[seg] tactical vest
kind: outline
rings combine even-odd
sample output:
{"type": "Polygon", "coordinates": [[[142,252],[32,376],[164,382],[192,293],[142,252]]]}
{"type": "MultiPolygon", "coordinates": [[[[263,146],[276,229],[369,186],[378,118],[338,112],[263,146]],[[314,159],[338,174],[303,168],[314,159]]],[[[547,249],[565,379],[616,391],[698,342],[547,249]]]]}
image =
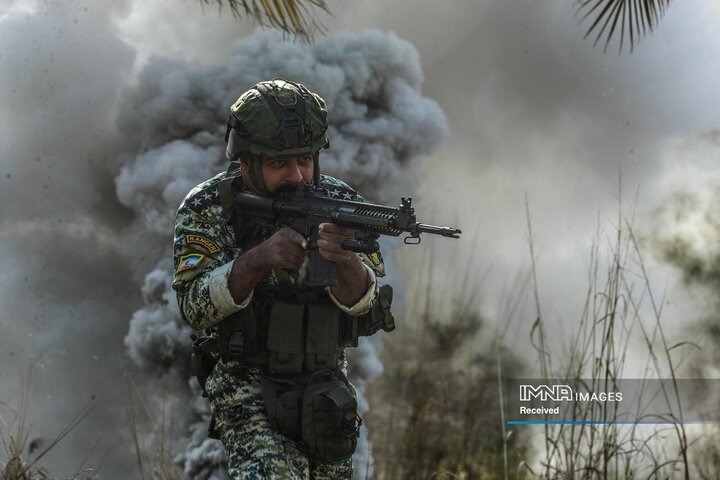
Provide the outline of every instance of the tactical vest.
{"type": "MultiPolygon", "coordinates": [[[[295,286],[286,271],[275,269],[273,273],[275,281],[264,280],[254,288],[251,304],[216,325],[217,336],[194,338],[191,368],[205,394],[205,381],[217,362],[218,355],[223,362],[238,360],[243,365],[258,367],[261,371],[261,389],[267,417],[271,427],[295,441],[309,457],[324,462],[348,458],[356,450],[361,422],[354,390],[338,366],[345,347],[358,345],[358,336],[371,335],[380,329],[391,331],[396,327],[390,309],[393,289],[388,285],[381,286],[369,313],[359,316],[348,316],[334,304],[325,290],[317,287],[302,289],[295,286]]],[[[245,251],[258,245],[273,233],[274,228],[242,221],[238,212],[233,212],[233,192],[245,187],[238,164],[233,161],[218,188],[226,222],[232,226],[235,244],[245,251]]],[[[211,438],[219,438],[213,414],[208,433],[211,438]]]]}
{"type": "MultiPolygon", "coordinates": [[[[344,348],[357,345],[359,336],[371,335],[380,329],[391,331],[395,327],[390,308],[392,300],[392,288],[388,285],[381,286],[378,296],[369,313],[358,317],[349,316],[336,307],[324,289],[300,289],[293,285],[287,272],[276,268],[272,271],[278,283],[274,286],[266,279],[254,288],[251,304],[218,324],[219,356],[224,361],[239,360],[245,365],[259,367],[264,373],[282,375],[311,373],[321,369],[336,369],[344,348]]],[[[220,182],[219,193],[225,219],[233,228],[236,245],[245,251],[256,246],[272,233],[270,229],[243,222],[240,212],[233,212],[233,192],[246,187],[239,171],[239,162],[231,162],[227,177],[220,182]]]]}

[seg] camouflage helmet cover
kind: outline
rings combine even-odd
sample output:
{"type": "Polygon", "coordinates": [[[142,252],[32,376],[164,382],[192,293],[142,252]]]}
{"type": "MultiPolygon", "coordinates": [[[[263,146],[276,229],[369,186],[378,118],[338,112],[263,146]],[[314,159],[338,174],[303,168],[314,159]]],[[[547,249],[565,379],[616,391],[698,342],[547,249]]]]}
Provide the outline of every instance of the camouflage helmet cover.
{"type": "Polygon", "coordinates": [[[228,124],[228,157],[237,157],[239,153],[266,154],[272,157],[310,154],[328,146],[328,141],[325,135],[327,128],[327,109],[324,100],[298,83],[276,78],[271,81],[261,82],[242,94],[232,106],[228,124]]]}

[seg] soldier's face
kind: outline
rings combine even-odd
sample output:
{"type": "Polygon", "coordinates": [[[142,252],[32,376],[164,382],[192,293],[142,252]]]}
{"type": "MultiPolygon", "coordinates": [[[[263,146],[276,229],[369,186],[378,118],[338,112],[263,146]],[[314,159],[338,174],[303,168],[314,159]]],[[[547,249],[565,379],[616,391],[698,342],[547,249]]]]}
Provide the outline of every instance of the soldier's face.
{"type": "MultiPolygon", "coordinates": [[[[314,168],[313,155],[309,155],[296,157],[283,157],[273,158],[262,154],[261,157],[263,167],[262,170],[264,180],[268,191],[272,193],[280,187],[284,185],[298,185],[301,183],[311,183],[312,181],[314,168]]],[[[243,168],[247,173],[249,166],[249,159],[245,158],[241,158],[243,168]]]]}

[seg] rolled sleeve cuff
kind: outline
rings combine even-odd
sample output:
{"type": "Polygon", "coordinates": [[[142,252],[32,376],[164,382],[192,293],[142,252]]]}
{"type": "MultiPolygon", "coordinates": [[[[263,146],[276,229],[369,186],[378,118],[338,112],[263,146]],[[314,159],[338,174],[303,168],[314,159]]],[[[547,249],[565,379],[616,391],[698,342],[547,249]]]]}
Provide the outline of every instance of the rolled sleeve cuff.
{"type": "Polygon", "coordinates": [[[210,273],[209,282],[209,292],[210,298],[213,304],[217,309],[222,317],[228,316],[248,306],[253,294],[253,290],[238,304],[236,304],[228,288],[228,279],[234,262],[229,262],[217,268],[210,273]]]}
{"type": "Polygon", "coordinates": [[[377,294],[378,286],[375,274],[371,268],[363,263],[364,268],[366,269],[368,273],[369,285],[365,294],[353,305],[349,307],[343,304],[334,296],[329,287],[325,287],[331,299],[337,306],[340,310],[351,316],[361,315],[369,311],[372,304],[377,294]]]}

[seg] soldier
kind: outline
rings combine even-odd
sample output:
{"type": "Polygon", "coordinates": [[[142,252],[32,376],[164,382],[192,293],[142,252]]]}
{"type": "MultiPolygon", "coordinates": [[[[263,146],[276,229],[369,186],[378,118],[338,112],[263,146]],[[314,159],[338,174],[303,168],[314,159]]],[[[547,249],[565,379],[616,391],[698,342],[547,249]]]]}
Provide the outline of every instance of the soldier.
{"type": "Polygon", "coordinates": [[[262,226],[243,220],[242,213],[234,211],[233,192],[244,189],[267,198],[306,182],[328,189],[331,195],[363,202],[362,198],[344,182],[319,173],[318,150],[328,147],[326,106],[323,100],[300,84],[280,79],[259,83],[242,95],[232,107],[226,136],[229,169],[197,186],[184,198],[176,217],[174,252],[175,272],[173,284],[183,318],[194,330],[205,330],[208,336],[194,342],[193,368],[213,411],[209,434],[221,439],[227,451],[229,475],[234,479],[352,479],[352,457],[360,424],[354,390],[345,376],[344,347],[357,345],[357,335],[369,335],[391,324],[387,287],[379,288],[377,278],[385,274],[380,254],[360,255],[341,248],[341,244],[356,232],[330,223],[320,225],[317,245],[308,245],[308,239],[292,229],[262,226]],[[321,256],[337,265],[337,285],[322,288],[305,286],[304,277],[308,248],[318,248],[321,256]]]}

